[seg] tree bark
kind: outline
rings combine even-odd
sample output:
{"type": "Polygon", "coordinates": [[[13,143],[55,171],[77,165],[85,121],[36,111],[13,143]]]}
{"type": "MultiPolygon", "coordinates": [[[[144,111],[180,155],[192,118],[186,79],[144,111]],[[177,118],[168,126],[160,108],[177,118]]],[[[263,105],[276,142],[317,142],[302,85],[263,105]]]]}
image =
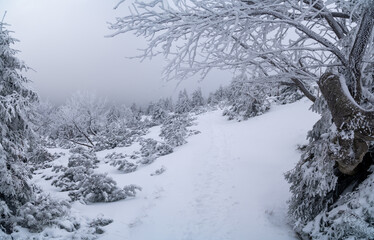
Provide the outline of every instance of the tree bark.
{"type": "Polygon", "coordinates": [[[365,110],[356,103],[350,94],[344,82],[340,80],[339,76],[329,72],[322,75],[318,83],[322,94],[326,101],[334,122],[337,128],[337,135],[333,144],[337,145],[337,148],[331,150],[330,154],[331,158],[337,162],[340,171],[345,174],[353,175],[358,164],[362,162],[364,156],[368,151],[369,141],[374,140],[373,136],[374,122],[374,112],[365,110]]]}

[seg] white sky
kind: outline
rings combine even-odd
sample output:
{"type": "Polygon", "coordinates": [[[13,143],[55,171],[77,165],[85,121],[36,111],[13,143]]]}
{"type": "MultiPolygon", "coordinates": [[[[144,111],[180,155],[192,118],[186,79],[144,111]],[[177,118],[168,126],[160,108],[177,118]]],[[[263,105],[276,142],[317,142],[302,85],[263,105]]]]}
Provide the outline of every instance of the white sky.
{"type": "Polygon", "coordinates": [[[5,22],[11,25],[8,29],[14,31],[13,36],[21,41],[12,47],[22,51],[18,57],[26,62],[36,72],[30,71],[26,74],[33,82],[33,87],[43,99],[49,99],[54,102],[62,102],[73,93],[77,91],[86,91],[93,92],[110,100],[118,100],[128,104],[135,102],[142,104],[152,100],[156,100],[163,96],[176,96],[180,89],[187,88],[190,92],[200,86],[205,94],[221,85],[226,85],[231,79],[231,74],[227,72],[218,72],[212,73],[203,82],[198,83],[198,77],[184,81],[177,89],[178,80],[165,83],[161,78],[161,72],[166,62],[160,58],[156,58],[142,62],[137,59],[126,58],[140,54],[137,49],[146,47],[146,41],[130,34],[120,35],[114,38],[104,38],[111,33],[106,22],[113,22],[116,16],[124,16],[128,11],[125,5],[116,10],[112,9],[119,0],[0,0],[0,15],[7,11],[5,22]]]}

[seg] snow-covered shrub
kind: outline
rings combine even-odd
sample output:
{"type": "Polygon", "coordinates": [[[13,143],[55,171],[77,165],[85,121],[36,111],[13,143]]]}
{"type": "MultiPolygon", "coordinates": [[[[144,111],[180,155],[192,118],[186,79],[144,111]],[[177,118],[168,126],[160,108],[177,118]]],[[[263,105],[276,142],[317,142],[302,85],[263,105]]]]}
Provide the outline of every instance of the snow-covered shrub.
{"type": "Polygon", "coordinates": [[[112,124],[106,127],[106,129],[98,135],[93,138],[96,143],[94,147],[95,151],[99,151],[107,149],[112,149],[116,147],[125,147],[129,146],[141,136],[146,134],[148,128],[144,122],[137,121],[139,122],[135,125],[136,124],[131,124],[132,128],[128,128],[127,123],[123,123],[119,124],[118,122],[112,124]]]}
{"type": "Polygon", "coordinates": [[[127,157],[126,153],[125,155],[122,153],[112,152],[114,153],[108,153],[105,157],[105,159],[114,160],[119,159],[123,159],[127,157]]]}
{"type": "Polygon", "coordinates": [[[111,202],[116,201],[130,197],[134,197],[136,194],[136,190],[141,190],[141,188],[135,185],[130,185],[126,186],[122,189],[118,188],[116,182],[105,174],[98,174],[94,173],[79,183],[78,190],[73,192],[69,193],[69,196],[71,196],[72,200],[76,200],[80,199],[87,203],[104,202],[111,202]]]}
{"type": "Polygon", "coordinates": [[[93,170],[87,168],[83,166],[70,167],[70,168],[66,167],[58,166],[60,167],[56,167],[52,170],[57,173],[62,170],[62,174],[57,177],[51,184],[57,187],[62,191],[69,191],[78,189],[79,185],[80,182],[84,180],[93,173],[93,170]]]}
{"type": "Polygon", "coordinates": [[[69,152],[75,154],[75,153],[78,154],[83,154],[89,151],[84,147],[82,146],[76,146],[78,147],[74,147],[69,150],[69,152]]]}
{"type": "Polygon", "coordinates": [[[163,100],[160,100],[153,108],[151,113],[152,121],[157,125],[162,124],[163,122],[168,116],[169,111],[166,109],[163,103],[163,100]]]}
{"type": "Polygon", "coordinates": [[[56,173],[62,172],[53,182],[52,180],[52,185],[59,187],[62,191],[66,191],[77,190],[79,183],[93,173],[93,169],[97,167],[98,160],[95,153],[91,150],[88,150],[82,147],[77,147],[70,150],[73,154],[69,158],[67,167],[61,166],[54,166],[52,171],[56,173]]]}
{"type": "Polygon", "coordinates": [[[68,166],[68,168],[70,168],[82,166],[86,168],[91,169],[97,168],[97,163],[99,163],[99,161],[97,158],[95,153],[87,151],[83,153],[78,153],[74,154],[69,157],[68,166]]]}
{"type": "Polygon", "coordinates": [[[57,226],[69,232],[73,231],[80,226],[71,222],[70,226],[67,229],[66,221],[66,217],[68,217],[70,213],[70,204],[65,201],[59,201],[51,199],[48,195],[42,194],[38,194],[33,200],[26,203],[19,209],[17,213],[16,224],[23,227],[28,228],[30,232],[40,232],[46,227],[53,226],[51,225],[57,226]]]}
{"type": "MultiPolygon", "coordinates": [[[[311,231],[306,231],[304,226],[312,224],[310,222],[321,223],[322,218],[317,216],[323,213],[335,202],[337,197],[335,193],[338,180],[336,174],[335,163],[328,154],[329,150],[335,147],[332,143],[336,135],[336,126],[332,124],[331,115],[326,108],[324,100],[318,97],[312,108],[319,113],[322,113],[322,118],[314,125],[312,130],[307,134],[310,142],[305,148],[300,160],[294,169],[285,174],[286,179],[291,185],[290,189],[292,194],[289,204],[289,214],[294,224],[295,230],[302,236],[308,238],[313,235],[311,231]]],[[[325,238],[328,239],[341,239],[339,238],[325,238]]],[[[333,206],[332,209],[338,209],[333,206]]],[[[329,229],[333,230],[334,228],[329,229]]]]}
{"type": "Polygon", "coordinates": [[[169,145],[155,140],[150,138],[146,139],[144,139],[144,140],[140,142],[141,146],[142,146],[140,150],[142,158],[143,157],[149,157],[154,156],[158,157],[159,156],[163,156],[169,154],[173,152],[173,148],[169,145]]]}
{"type": "Polygon", "coordinates": [[[144,157],[137,161],[137,163],[139,163],[143,165],[148,165],[154,162],[157,158],[157,156],[153,155],[148,156],[144,157]]]}
{"type": "Polygon", "coordinates": [[[243,120],[247,120],[248,118],[261,115],[265,112],[270,109],[270,102],[267,100],[268,94],[266,90],[266,86],[253,83],[238,78],[233,81],[230,85],[229,90],[229,98],[228,102],[229,106],[224,110],[223,115],[228,117],[229,121],[235,119],[239,121],[243,120]]]}
{"type": "Polygon", "coordinates": [[[67,191],[76,190],[78,187],[80,182],[86,178],[93,173],[93,169],[97,167],[98,160],[95,153],[82,147],[77,147],[70,150],[73,154],[69,158],[67,167],[61,166],[56,166],[51,170],[56,173],[63,172],[53,182],[52,180],[52,185],[59,187],[63,191],[67,191]]]}
{"type": "Polygon", "coordinates": [[[113,123],[106,130],[100,133],[100,135],[95,136],[94,139],[96,143],[94,147],[95,151],[99,151],[107,149],[112,149],[116,147],[130,146],[134,140],[134,137],[132,136],[132,132],[131,130],[124,127],[114,126],[115,124],[113,123]]]}
{"type": "Polygon", "coordinates": [[[89,227],[94,228],[96,234],[103,234],[104,232],[105,231],[101,228],[108,225],[112,223],[114,221],[111,219],[99,217],[93,220],[89,223],[89,227]]]}
{"type": "Polygon", "coordinates": [[[50,167],[52,166],[49,163],[55,159],[55,157],[46,150],[43,148],[39,146],[37,146],[27,155],[29,155],[28,162],[31,166],[32,164],[32,169],[30,170],[42,169],[44,169],[50,167]]]}
{"type": "Polygon", "coordinates": [[[117,169],[125,173],[128,173],[136,171],[138,166],[137,164],[130,162],[127,160],[126,159],[128,156],[121,153],[116,153],[114,152],[105,156],[106,159],[109,159],[110,163],[110,165],[117,167],[117,169]]]}
{"type": "Polygon", "coordinates": [[[166,120],[165,121],[161,127],[161,131],[160,136],[164,139],[166,143],[174,147],[177,146],[183,145],[183,144],[187,143],[186,138],[188,134],[187,127],[192,125],[192,119],[186,114],[176,114],[171,116],[166,120]]]}
{"type": "Polygon", "coordinates": [[[304,97],[304,95],[299,89],[296,85],[292,84],[288,85],[282,85],[278,87],[278,92],[276,93],[275,100],[280,104],[287,104],[295,102],[303,97],[304,97]]]}
{"type": "Polygon", "coordinates": [[[0,238],[1,236],[2,231],[5,231],[5,233],[7,229],[11,229],[13,224],[13,220],[12,222],[11,219],[13,214],[11,210],[9,208],[5,201],[0,200],[0,217],[1,215],[0,222],[0,238]]]}
{"type": "Polygon", "coordinates": [[[129,160],[123,159],[116,159],[118,160],[114,160],[111,164],[112,166],[116,166],[118,170],[119,170],[125,173],[130,173],[136,171],[138,166],[137,164],[127,161],[129,160]]]}
{"type": "Polygon", "coordinates": [[[149,175],[151,176],[155,176],[160,175],[166,171],[166,169],[163,165],[160,169],[158,169],[154,172],[149,175]]]}
{"type": "Polygon", "coordinates": [[[374,239],[374,228],[373,224],[374,220],[374,196],[373,192],[374,180],[374,175],[372,172],[373,168],[368,178],[362,182],[358,188],[354,191],[341,196],[340,199],[329,208],[324,210],[319,214],[302,229],[302,233],[314,239],[374,239]]]}

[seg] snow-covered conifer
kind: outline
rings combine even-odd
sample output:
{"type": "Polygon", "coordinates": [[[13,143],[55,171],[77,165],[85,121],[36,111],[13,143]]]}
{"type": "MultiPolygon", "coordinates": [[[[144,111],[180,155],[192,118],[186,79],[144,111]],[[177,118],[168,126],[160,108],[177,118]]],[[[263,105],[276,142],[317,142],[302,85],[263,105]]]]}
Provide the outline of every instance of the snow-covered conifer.
{"type": "Polygon", "coordinates": [[[122,189],[118,188],[116,182],[105,174],[97,174],[95,173],[86,178],[79,183],[78,190],[73,192],[69,193],[73,200],[77,200],[80,199],[87,203],[104,202],[111,202],[116,201],[130,197],[135,197],[136,191],[140,191],[142,189],[135,185],[130,185],[126,186],[122,189]]]}
{"type": "Polygon", "coordinates": [[[188,115],[186,114],[176,114],[171,116],[167,119],[165,121],[161,127],[161,131],[160,136],[165,139],[165,142],[173,147],[182,145],[186,143],[187,143],[186,138],[188,134],[187,127],[191,125],[191,121],[188,115]]]}
{"type": "Polygon", "coordinates": [[[187,92],[185,88],[184,90],[179,92],[178,98],[177,102],[175,106],[175,112],[180,114],[189,112],[192,109],[191,102],[190,100],[187,92]]]}
{"type": "Polygon", "coordinates": [[[151,113],[152,121],[156,124],[158,125],[163,123],[163,121],[167,118],[168,114],[168,110],[166,109],[165,102],[162,98],[157,104],[155,104],[151,113]]]}
{"type": "Polygon", "coordinates": [[[17,41],[10,36],[5,24],[0,21],[0,129],[0,207],[0,231],[11,232],[12,230],[14,216],[19,208],[30,200],[33,194],[32,188],[28,182],[30,175],[29,171],[25,164],[27,160],[26,152],[32,140],[32,134],[28,117],[28,112],[30,108],[30,104],[36,101],[37,97],[35,93],[26,87],[29,80],[21,75],[21,71],[28,68],[14,55],[18,52],[10,47],[17,41]]]}
{"type": "Polygon", "coordinates": [[[234,119],[241,120],[245,120],[251,117],[257,116],[262,114],[270,108],[270,104],[267,100],[267,94],[265,90],[263,85],[258,85],[251,83],[249,83],[246,77],[241,76],[233,80],[229,88],[229,107],[224,111],[223,115],[228,116],[229,120],[234,119]]]}
{"type": "Polygon", "coordinates": [[[197,108],[201,107],[205,105],[205,101],[202,94],[201,88],[199,88],[192,93],[192,97],[191,104],[192,108],[197,108]]]}

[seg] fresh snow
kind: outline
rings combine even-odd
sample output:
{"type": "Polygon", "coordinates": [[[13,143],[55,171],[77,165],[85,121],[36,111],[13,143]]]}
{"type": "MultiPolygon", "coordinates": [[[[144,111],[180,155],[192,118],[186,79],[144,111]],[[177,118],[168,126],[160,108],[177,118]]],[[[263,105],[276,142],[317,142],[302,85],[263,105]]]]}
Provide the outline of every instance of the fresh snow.
{"type": "MultiPolygon", "coordinates": [[[[298,145],[307,143],[306,134],[317,120],[319,116],[309,110],[310,102],[304,99],[295,103],[281,106],[273,106],[271,110],[263,115],[242,122],[228,121],[219,110],[205,113],[197,116],[195,129],[202,133],[187,138],[188,143],[174,149],[173,153],[159,158],[153,163],[147,166],[143,166],[133,173],[124,174],[105,162],[104,157],[109,153],[116,152],[129,153],[139,149],[139,145],[102,151],[97,153],[100,163],[97,172],[107,172],[117,183],[119,187],[131,184],[139,185],[144,189],[134,198],[111,203],[98,203],[86,205],[77,202],[73,203],[73,211],[77,214],[90,218],[102,216],[113,219],[113,223],[105,227],[105,233],[98,238],[104,240],[198,240],[297,239],[287,221],[286,215],[287,207],[286,201],[290,197],[289,186],[282,175],[294,167],[300,156],[297,150],[298,145]],[[163,174],[154,176],[149,175],[163,167],[167,170],[163,174]]],[[[34,180],[52,194],[61,198],[67,195],[59,193],[46,181],[38,177],[34,180]]],[[[156,127],[146,136],[156,138],[160,130],[156,127]]],[[[65,151],[66,155],[57,160],[59,165],[67,161],[69,152],[65,151]]],[[[51,174],[48,169],[42,173],[51,174]]],[[[61,150],[53,149],[53,152],[61,150]]]]}

